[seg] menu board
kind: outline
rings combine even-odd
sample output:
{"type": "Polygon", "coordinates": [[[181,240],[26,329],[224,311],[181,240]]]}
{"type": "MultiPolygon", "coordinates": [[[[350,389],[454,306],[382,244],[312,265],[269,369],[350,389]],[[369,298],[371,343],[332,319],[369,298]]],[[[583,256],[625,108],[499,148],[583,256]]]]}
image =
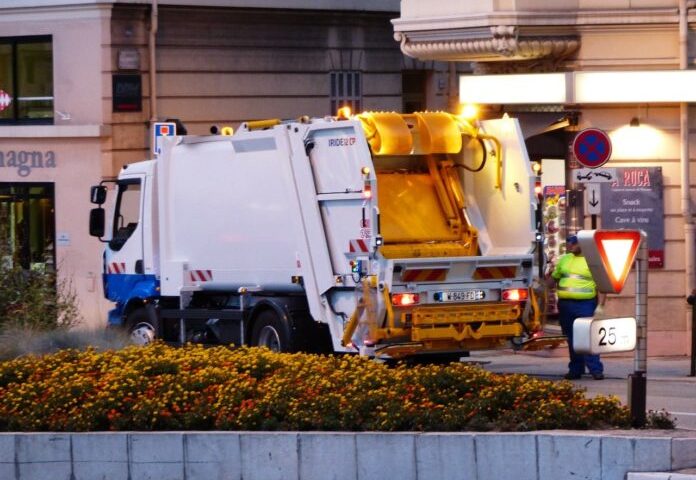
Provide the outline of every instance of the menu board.
{"type": "Polygon", "coordinates": [[[656,268],[664,268],[664,217],[663,180],[661,167],[625,167],[617,169],[617,177],[615,181],[610,183],[602,183],[601,198],[602,206],[601,211],[602,229],[637,229],[644,230],[647,234],[647,238],[649,258],[649,267],[656,268]]]}

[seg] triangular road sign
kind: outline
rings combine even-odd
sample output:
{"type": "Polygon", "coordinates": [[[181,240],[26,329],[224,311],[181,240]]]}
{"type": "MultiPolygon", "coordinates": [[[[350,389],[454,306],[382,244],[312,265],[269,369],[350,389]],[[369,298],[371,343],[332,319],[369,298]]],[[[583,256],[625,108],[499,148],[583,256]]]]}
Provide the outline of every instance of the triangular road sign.
{"type": "Polygon", "coordinates": [[[578,238],[580,246],[600,292],[611,293],[618,293],[622,290],[636,256],[642,237],[641,231],[635,230],[585,230],[578,233],[578,238]]]}

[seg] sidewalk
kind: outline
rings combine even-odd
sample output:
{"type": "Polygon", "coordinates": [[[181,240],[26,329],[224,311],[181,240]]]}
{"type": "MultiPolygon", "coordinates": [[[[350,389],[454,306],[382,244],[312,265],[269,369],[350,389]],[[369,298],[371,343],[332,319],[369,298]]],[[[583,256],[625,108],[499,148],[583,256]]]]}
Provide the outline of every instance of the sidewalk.
{"type": "MultiPolygon", "coordinates": [[[[566,345],[559,347],[553,351],[542,350],[537,352],[517,352],[510,350],[471,352],[471,356],[463,360],[483,364],[485,368],[502,373],[523,373],[541,377],[562,378],[567,371],[568,357],[566,345]]],[[[676,381],[692,383],[696,386],[696,377],[689,377],[690,367],[690,358],[686,356],[663,357],[649,357],[647,364],[647,376],[648,380],[665,381],[676,381]]],[[[634,355],[620,354],[611,354],[601,356],[605,369],[606,378],[625,379],[634,371],[634,355]]]]}
{"type": "MultiPolygon", "coordinates": [[[[666,410],[675,418],[678,428],[696,430],[696,377],[690,377],[690,357],[682,356],[673,357],[649,357],[647,363],[647,395],[646,402],[648,410],[666,410]]],[[[510,350],[471,352],[471,356],[462,360],[479,364],[487,370],[498,373],[519,373],[556,381],[562,379],[567,370],[568,358],[567,347],[562,346],[552,351],[544,350],[537,352],[515,352],[510,350]]],[[[632,354],[602,355],[604,367],[605,379],[601,381],[595,381],[588,374],[579,380],[573,381],[574,384],[585,389],[588,396],[605,395],[616,395],[624,404],[628,404],[628,377],[634,370],[634,359],[632,354]]]]}

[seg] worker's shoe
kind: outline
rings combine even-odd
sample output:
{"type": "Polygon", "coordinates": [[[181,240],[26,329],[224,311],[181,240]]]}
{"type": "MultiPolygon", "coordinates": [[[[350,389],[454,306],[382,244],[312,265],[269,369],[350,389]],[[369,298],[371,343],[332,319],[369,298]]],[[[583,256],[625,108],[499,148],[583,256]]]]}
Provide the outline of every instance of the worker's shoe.
{"type": "Polygon", "coordinates": [[[594,380],[602,380],[605,378],[603,374],[604,373],[592,373],[591,375],[594,380]]]}
{"type": "Polygon", "coordinates": [[[563,378],[567,380],[577,380],[581,378],[581,374],[577,373],[567,372],[569,373],[565,374],[563,378]]]}

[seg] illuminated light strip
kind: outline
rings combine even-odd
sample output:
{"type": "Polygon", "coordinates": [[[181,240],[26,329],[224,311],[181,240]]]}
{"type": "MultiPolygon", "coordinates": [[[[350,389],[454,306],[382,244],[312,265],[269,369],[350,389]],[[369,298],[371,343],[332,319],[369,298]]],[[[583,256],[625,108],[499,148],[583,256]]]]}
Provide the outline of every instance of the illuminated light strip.
{"type": "Polygon", "coordinates": [[[489,104],[536,104],[545,103],[560,104],[567,103],[566,73],[549,73],[546,74],[481,75],[460,75],[460,103],[489,104]]]}
{"type": "Polygon", "coordinates": [[[406,282],[423,281],[433,282],[434,281],[443,281],[447,278],[448,269],[410,269],[402,271],[401,279],[406,282]]]}
{"type": "Polygon", "coordinates": [[[517,267],[509,266],[505,266],[501,267],[481,267],[476,269],[473,275],[473,278],[479,280],[485,279],[486,280],[497,279],[510,278],[514,278],[516,275],[517,267]]]}
{"type": "Polygon", "coordinates": [[[538,74],[490,75],[460,75],[460,103],[489,104],[576,104],[667,103],[696,102],[696,91],[693,87],[696,82],[696,70],[658,70],[654,71],[594,71],[538,74]]]}

